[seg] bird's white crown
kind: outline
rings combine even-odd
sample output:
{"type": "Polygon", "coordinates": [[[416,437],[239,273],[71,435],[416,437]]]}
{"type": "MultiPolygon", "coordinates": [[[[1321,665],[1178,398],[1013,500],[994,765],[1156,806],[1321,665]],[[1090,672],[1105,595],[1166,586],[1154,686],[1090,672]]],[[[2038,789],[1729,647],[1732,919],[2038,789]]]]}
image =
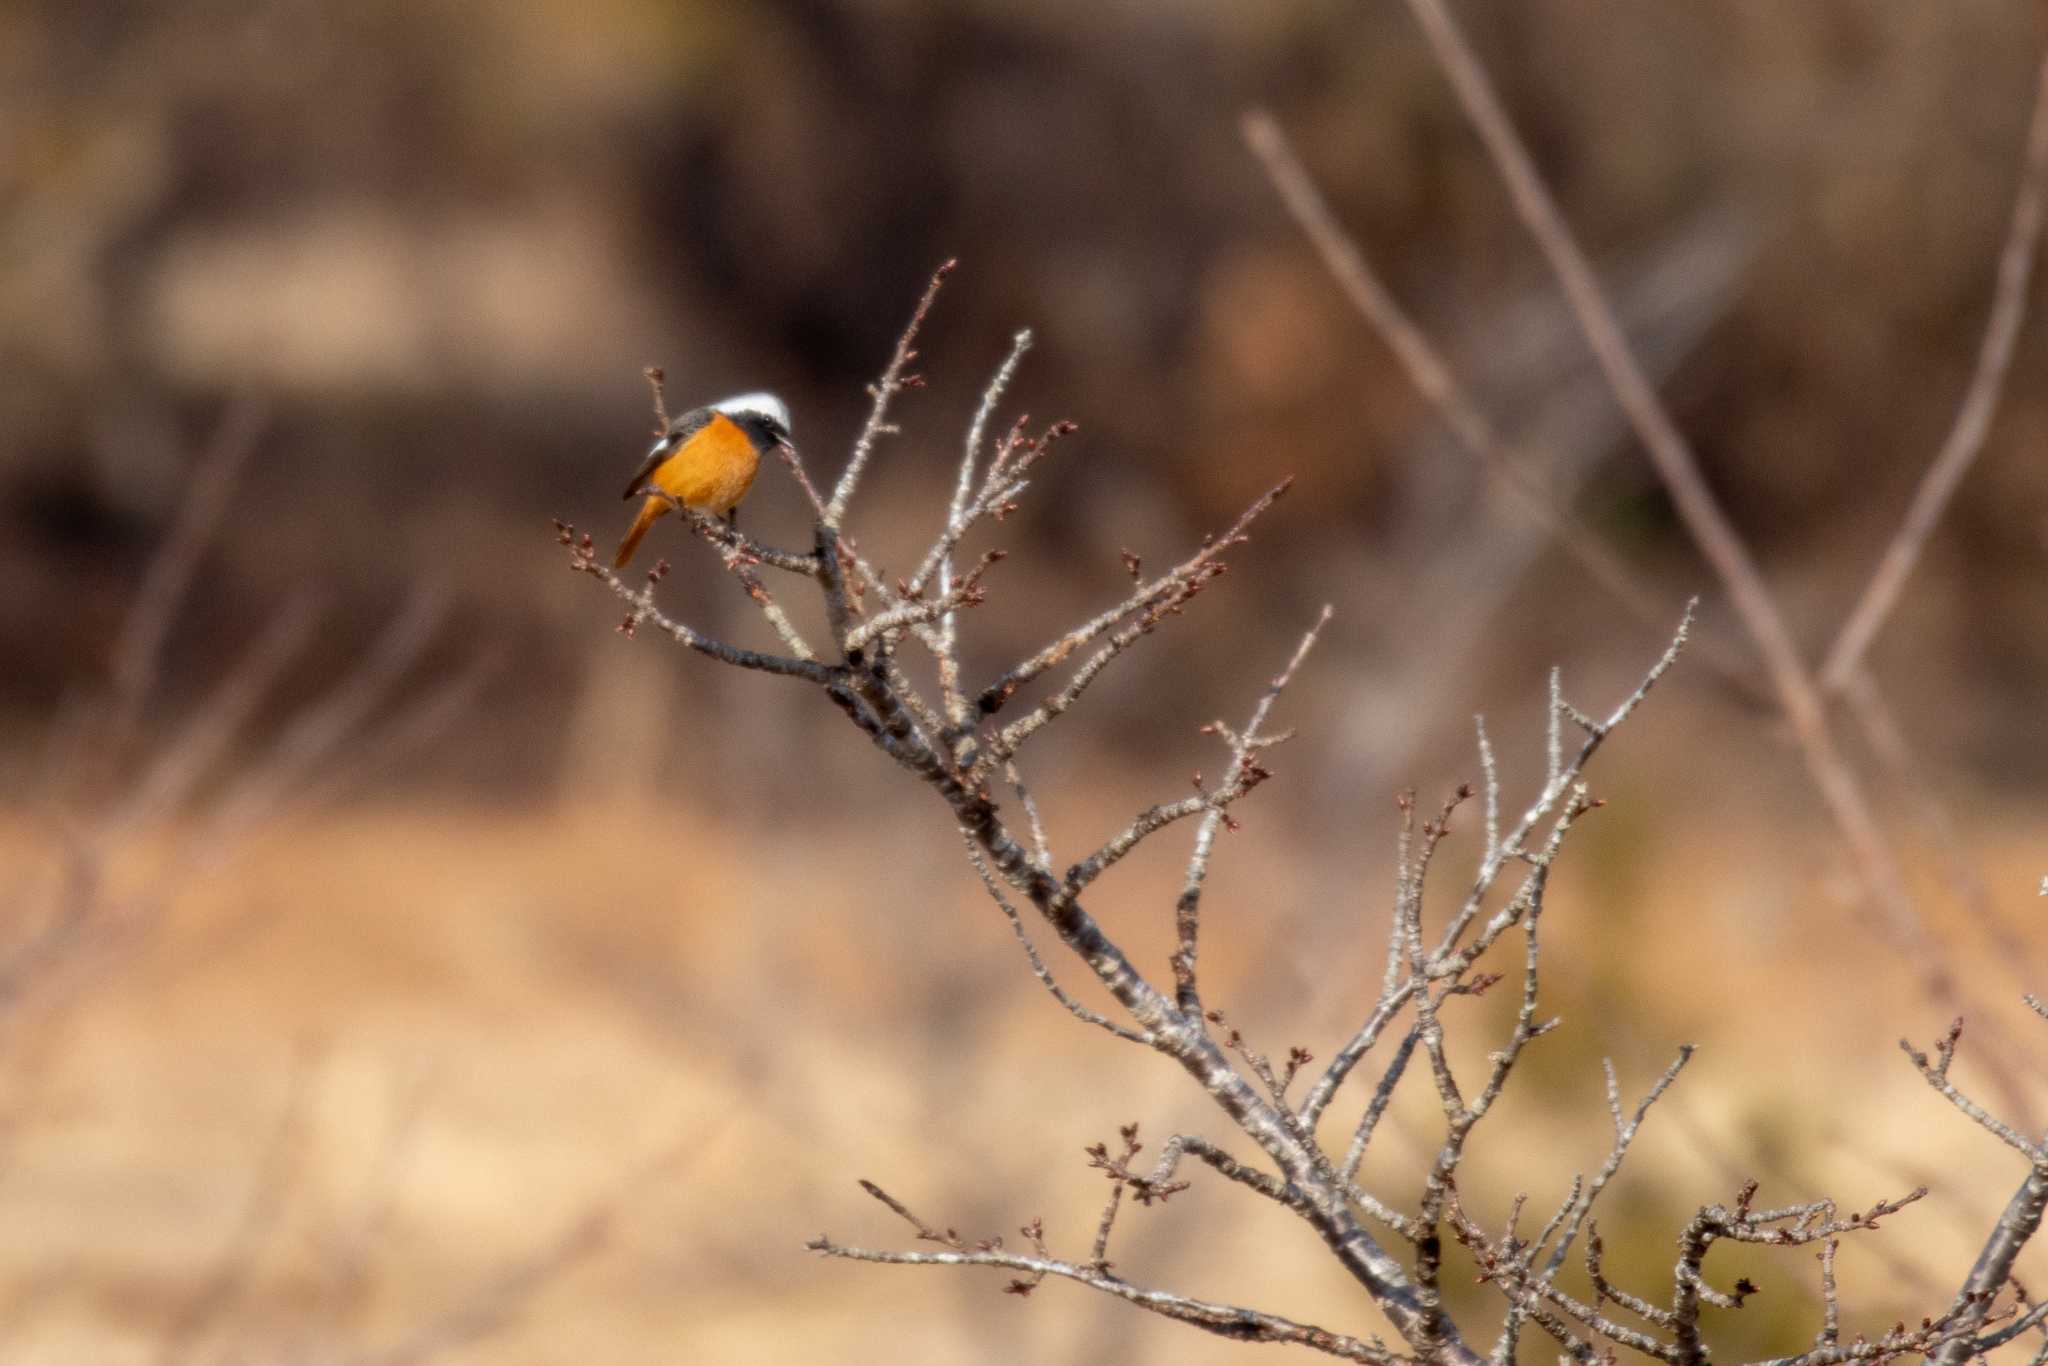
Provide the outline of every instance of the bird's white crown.
{"type": "Polygon", "coordinates": [[[785,432],[792,431],[791,416],[787,405],[775,394],[765,391],[755,391],[723,399],[711,405],[714,410],[730,415],[741,412],[753,413],[770,419],[785,432]]]}

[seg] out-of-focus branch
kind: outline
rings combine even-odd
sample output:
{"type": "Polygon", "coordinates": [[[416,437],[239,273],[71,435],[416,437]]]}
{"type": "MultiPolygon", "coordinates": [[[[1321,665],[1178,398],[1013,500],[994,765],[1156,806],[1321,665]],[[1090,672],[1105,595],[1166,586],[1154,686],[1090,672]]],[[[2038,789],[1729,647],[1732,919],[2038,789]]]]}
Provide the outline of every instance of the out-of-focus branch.
{"type": "Polygon", "coordinates": [[[319,614],[313,599],[302,596],[288,602],[191,715],[159,749],[101,827],[101,839],[119,839],[143,823],[157,819],[187,799],[243,731],[256,709],[268,699],[282,672],[297,659],[312,638],[319,614]]]}
{"type": "Polygon", "coordinates": [[[2036,78],[2035,100],[2025,143],[2018,187],[1998,265],[1992,305],[1972,378],[1950,430],[1918,486],[1901,527],[1886,548],[1859,601],[1849,613],[1819,673],[1820,687],[1830,693],[1845,689],[1884,624],[1956,490],[1982,450],[2005,386],[2028,302],[2028,289],[2038,251],[2048,193],[2048,57],[2044,57],[2036,78]]]}
{"type": "Polygon", "coordinates": [[[1888,780],[1888,790],[1910,809],[1945,866],[1953,898],[1976,922],[1994,948],[1996,959],[2023,984],[2038,980],[2035,951],[2001,915],[1980,872],[1974,866],[1959,829],[1940,796],[1936,776],[1917,761],[1896,713],[1868,667],[1852,671],[1842,690],[1845,706],[1888,780]]]}
{"type": "Polygon", "coordinates": [[[264,755],[252,761],[217,805],[214,820],[219,828],[247,828],[262,811],[273,810],[289,794],[314,782],[321,768],[359,738],[438,635],[451,607],[445,596],[430,590],[416,595],[391,620],[382,633],[370,643],[360,662],[316,701],[296,711],[264,755]]]}
{"type": "Polygon", "coordinates": [[[534,1252],[509,1263],[395,1343],[383,1349],[347,1358],[347,1366],[421,1366],[455,1349],[492,1336],[527,1309],[542,1290],[592,1259],[606,1247],[621,1211],[616,1203],[604,1203],[587,1210],[534,1252]]]}
{"type": "MultiPolygon", "coordinates": [[[[2048,188],[2048,65],[2044,63],[2020,186],[1999,268],[1999,283],[1975,375],[1953,430],[1922,485],[1914,506],[1816,683],[1799,662],[1761,580],[1658,403],[1574,241],[1480,67],[1439,2],[1414,7],[1526,219],[1557,271],[1575,312],[1632,421],[1646,442],[1707,555],[1728,582],[1752,634],[1777,663],[1778,690],[1815,777],[1895,935],[1916,954],[1935,999],[1952,1000],[1959,991],[1942,957],[1924,954],[1931,946],[1853,771],[1826,731],[1818,696],[1843,689],[1964,471],[1980,449],[2012,358],[2048,188]]],[[[1331,211],[1270,114],[1254,110],[1245,120],[1245,139],[1348,298],[1386,340],[1422,394],[1440,410],[1454,435],[1529,503],[1582,568],[1639,616],[1652,604],[1619,559],[1552,502],[1519,453],[1502,442],[1434,346],[1405,312],[1331,211]]],[[[1750,693],[1745,673],[1710,650],[1708,662],[1750,693]]]]}
{"type": "MultiPolygon", "coordinates": [[[[1670,608],[1644,585],[1642,576],[1557,501],[1535,469],[1530,453],[1506,441],[1422,327],[1408,314],[1351,235],[1345,231],[1276,119],[1265,109],[1246,112],[1241,127],[1246,144],[1346,298],[1389,347],[1418,393],[1436,410],[1459,445],[1506,488],[1583,572],[1640,623],[1662,629],[1670,608]]],[[[1706,641],[1702,659],[1735,693],[1751,701],[1761,700],[1747,664],[1706,641]]]]}
{"type": "Polygon", "coordinates": [[[115,706],[108,720],[122,745],[154,687],[163,645],[204,552],[225,513],[242,468],[257,447],[268,416],[264,404],[247,398],[233,402],[195,465],[191,482],[166,540],[154,556],[113,649],[109,668],[115,706]]]}
{"type": "Polygon", "coordinates": [[[1955,1003],[1964,994],[1944,950],[1927,929],[1913,903],[1895,853],[1883,835],[1868,796],[1832,734],[1820,686],[1800,656],[1796,643],[1746,544],[1707,484],[1698,462],[1637,361],[1590,265],[1485,71],[1442,0],[1406,0],[1443,71],[1503,180],[1514,208],[1549,264],[1593,353],[1693,538],[1722,581],[1748,634],[1756,643],[1812,779],[1886,928],[1918,970],[1926,994],[1939,1003],[1955,1003]]]}
{"type": "MultiPolygon", "coordinates": [[[[1959,1002],[1964,993],[1937,941],[1927,932],[1856,774],[1830,733],[1823,699],[1862,682],[1856,716],[1896,769],[1904,747],[1887,743],[1881,704],[1859,666],[1958,484],[1981,450],[2011,365],[2048,197],[2048,60],[2041,67],[2020,179],[1977,366],[1952,428],[1917,491],[1910,510],[1817,676],[1807,669],[1746,547],[1707,487],[1693,455],[1637,362],[1595,276],[1484,71],[1441,0],[1409,0],[1409,5],[1505,182],[1520,216],[1549,261],[1585,336],[1697,543],[1720,575],[1762,655],[1809,770],[1888,929],[1917,965],[1926,992],[1939,1003],[1959,1002]]],[[[1350,299],[1390,343],[1421,391],[1443,411],[1454,433],[1525,492],[1541,493],[1506,457],[1483,417],[1340,228],[1270,118],[1257,113],[1246,120],[1246,138],[1350,299]]],[[[2037,1170],[2015,1195],[1965,1288],[1978,1316],[1937,1341],[1943,1366],[1951,1366],[1977,1347],[1967,1340],[2010,1273],[2011,1259],[2038,1225],[2047,1191],[2037,1170]]],[[[1553,514],[1565,546],[1598,583],[1627,586],[1604,549],[1553,514]]],[[[1998,1079],[2015,1106],[2026,1104],[2016,1080],[2002,1067],[1998,1079]]],[[[1835,1345],[1832,1325],[1821,1346],[1846,1361],[1862,1353],[1835,1345]]],[[[1501,1350],[1511,1355],[1518,1307],[1511,1307],[1501,1350]]],[[[1835,1315],[1832,1283],[1827,1290],[1831,1326],[1835,1315]]],[[[1979,1106],[1972,1118],[1996,1124],[1979,1106]]],[[[1944,824],[1936,810],[1929,821],[1938,832],[1944,824]]]]}
{"type": "Polygon", "coordinates": [[[301,1170],[307,1092],[314,1060],[309,1049],[300,1049],[287,1078],[285,1099],[230,1237],[192,1295],[180,1307],[158,1344],[157,1366],[176,1366],[192,1358],[195,1346],[206,1331],[233,1311],[250,1279],[265,1244],[281,1216],[301,1170]]]}
{"type": "Polygon", "coordinates": [[[209,539],[225,514],[235,480],[261,430],[260,410],[245,402],[234,406],[197,466],[169,535],[149,564],[114,649],[110,692],[78,700],[73,709],[94,717],[63,753],[64,769],[87,775],[87,781],[61,784],[57,868],[39,887],[33,879],[21,928],[0,955],[0,1017],[34,997],[44,1004],[67,1001],[147,940],[180,890],[289,802],[328,794],[442,728],[450,698],[467,695],[479,678],[474,661],[447,683],[426,686],[416,704],[383,725],[381,711],[433,642],[446,616],[446,603],[429,593],[415,598],[321,700],[292,709],[264,752],[220,781],[292,665],[301,659],[318,623],[315,594],[293,596],[188,714],[150,746],[132,743],[157,682],[160,653],[209,539]],[[168,861],[144,885],[130,888],[119,875],[126,851],[143,827],[168,820],[216,781],[220,790],[199,805],[168,861]]]}
{"type": "Polygon", "coordinates": [[[527,1310],[543,1291],[592,1261],[611,1246],[617,1229],[662,1181],[672,1178],[701,1151],[702,1135],[693,1133],[636,1164],[606,1189],[593,1196],[555,1234],[525,1254],[506,1260],[494,1271],[383,1348],[355,1352],[341,1358],[345,1366],[419,1366],[498,1333],[527,1310]]]}

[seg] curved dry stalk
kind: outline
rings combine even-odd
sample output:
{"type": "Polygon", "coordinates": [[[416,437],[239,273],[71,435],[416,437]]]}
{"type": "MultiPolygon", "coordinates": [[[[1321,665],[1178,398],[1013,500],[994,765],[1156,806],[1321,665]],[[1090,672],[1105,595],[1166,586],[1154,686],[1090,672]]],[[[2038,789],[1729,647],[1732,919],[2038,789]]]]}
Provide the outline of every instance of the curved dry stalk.
{"type": "Polygon", "coordinates": [[[2027,133],[2019,183],[1998,265],[1993,301],[1974,372],[1947,437],[1918,485],[1903,523],[1883,553],[1858,602],[1849,613],[1820,670],[1820,687],[1831,694],[1846,688],[1891,611],[1954,494],[1982,450],[2003,393],[2027,306],[2028,287],[2037,255],[2048,194],[2048,57],[2044,57],[2036,77],[2035,101],[2027,133]]]}
{"type": "MultiPolygon", "coordinates": [[[[1422,327],[1411,317],[1337,217],[1278,122],[1267,109],[1251,109],[1242,117],[1241,134],[1289,213],[1307,237],[1344,296],[1388,346],[1417,392],[1435,409],[1458,444],[1507,490],[1592,582],[1643,625],[1661,628],[1671,608],[1645,585],[1641,575],[1560,502],[1534,468],[1533,453],[1507,441],[1422,327]]],[[[1753,682],[1751,665],[1709,640],[1701,656],[1725,686],[1747,701],[1767,700],[1753,682]]]]}
{"type": "Polygon", "coordinates": [[[224,517],[242,469],[257,448],[268,418],[265,406],[252,398],[233,402],[197,462],[189,488],[162,547],[154,555],[111,652],[110,677],[115,707],[104,721],[123,743],[155,687],[163,646],[205,550],[224,517]]]}
{"type": "MultiPolygon", "coordinates": [[[[1952,1008],[1968,999],[1945,950],[1922,919],[1864,786],[1833,735],[1822,687],[1803,659],[1787,623],[1747,546],[1705,480],[1696,458],[1641,367],[1586,256],[1475,53],[1441,0],[1405,0],[1506,187],[1513,207],[1544,257],[1620,406],[1637,434],[1689,533],[1726,588],[1745,630],[1756,644],[1807,768],[1883,926],[1916,969],[1928,998],[1952,1008]]],[[[2007,1077],[2007,1089],[2019,1100],[2017,1084],[2007,1077]]]]}

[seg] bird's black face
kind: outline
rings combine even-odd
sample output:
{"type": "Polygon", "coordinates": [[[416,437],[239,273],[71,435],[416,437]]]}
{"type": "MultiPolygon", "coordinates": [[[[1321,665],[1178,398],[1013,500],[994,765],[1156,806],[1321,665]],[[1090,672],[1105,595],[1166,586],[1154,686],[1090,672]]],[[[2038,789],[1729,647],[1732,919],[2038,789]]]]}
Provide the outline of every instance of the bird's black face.
{"type": "Polygon", "coordinates": [[[791,444],[791,433],[786,426],[771,415],[749,410],[737,410],[727,414],[731,421],[742,428],[759,449],[766,450],[777,445],[791,444]]]}

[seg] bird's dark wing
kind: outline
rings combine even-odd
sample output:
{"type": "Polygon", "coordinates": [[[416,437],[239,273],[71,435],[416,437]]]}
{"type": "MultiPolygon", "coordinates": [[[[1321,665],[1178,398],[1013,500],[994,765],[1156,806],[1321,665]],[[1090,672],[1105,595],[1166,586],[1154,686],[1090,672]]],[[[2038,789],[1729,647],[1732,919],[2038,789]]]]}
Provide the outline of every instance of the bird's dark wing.
{"type": "Polygon", "coordinates": [[[713,408],[705,407],[688,411],[675,419],[666,434],[652,446],[646,458],[631,479],[622,497],[628,500],[643,491],[652,472],[685,442],[708,424],[715,415],[713,408]]]}

